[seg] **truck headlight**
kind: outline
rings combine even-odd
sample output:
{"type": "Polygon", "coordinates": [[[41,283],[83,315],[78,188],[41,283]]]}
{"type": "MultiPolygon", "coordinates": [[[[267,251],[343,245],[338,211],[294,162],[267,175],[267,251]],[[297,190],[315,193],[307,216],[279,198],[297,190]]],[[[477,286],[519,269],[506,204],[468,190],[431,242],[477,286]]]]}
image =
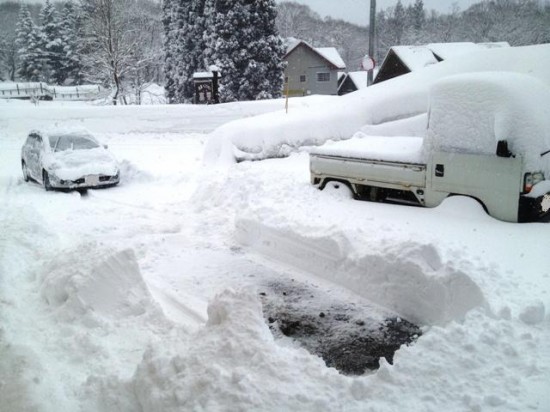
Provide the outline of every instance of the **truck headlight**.
{"type": "Polygon", "coordinates": [[[524,176],[524,193],[529,193],[535,185],[545,180],[545,175],[541,172],[535,172],[533,173],[526,173],[524,176]]]}

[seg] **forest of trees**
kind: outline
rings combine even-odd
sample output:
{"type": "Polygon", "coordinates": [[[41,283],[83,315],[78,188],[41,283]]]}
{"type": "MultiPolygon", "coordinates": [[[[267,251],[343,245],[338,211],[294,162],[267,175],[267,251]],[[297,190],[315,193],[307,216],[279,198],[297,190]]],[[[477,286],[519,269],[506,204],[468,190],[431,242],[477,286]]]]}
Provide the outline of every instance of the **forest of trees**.
{"type": "Polygon", "coordinates": [[[47,0],[43,6],[16,2],[0,3],[0,80],[23,81],[40,81],[60,85],[77,85],[87,82],[100,84],[113,90],[112,104],[125,103],[128,93],[136,94],[138,102],[141,88],[149,82],[163,83],[163,63],[161,9],[159,3],[149,0],[81,0],[77,3],[70,1],[53,3],[47,0]]]}
{"type": "MultiPolygon", "coordinates": [[[[332,18],[322,18],[308,7],[291,1],[275,4],[274,0],[164,0],[80,0],[57,2],[48,1],[42,5],[8,1],[0,3],[0,81],[44,81],[54,84],[79,84],[86,82],[101,84],[113,90],[113,103],[123,102],[129,93],[136,93],[149,82],[164,84],[171,102],[190,101],[192,93],[191,80],[194,71],[208,70],[209,65],[217,65],[223,72],[223,101],[276,97],[282,88],[282,43],[290,38],[305,40],[317,47],[337,47],[350,71],[357,70],[361,59],[367,52],[368,28],[332,18]],[[251,3],[256,7],[251,14],[251,3]],[[275,26],[271,23],[276,14],[275,26]]],[[[550,2],[546,0],[483,0],[465,10],[453,9],[447,14],[424,9],[423,0],[416,0],[408,6],[397,0],[394,6],[377,12],[376,60],[380,63],[389,47],[396,45],[467,41],[476,42],[506,41],[513,46],[550,43],[550,2]]]]}

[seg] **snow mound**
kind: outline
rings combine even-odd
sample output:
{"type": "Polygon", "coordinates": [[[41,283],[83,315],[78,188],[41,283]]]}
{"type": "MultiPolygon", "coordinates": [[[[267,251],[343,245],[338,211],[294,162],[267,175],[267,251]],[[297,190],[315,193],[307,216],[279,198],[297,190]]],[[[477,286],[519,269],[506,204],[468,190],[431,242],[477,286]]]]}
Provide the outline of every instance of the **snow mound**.
{"type": "Polygon", "coordinates": [[[485,211],[479,201],[470,197],[457,195],[448,197],[436,208],[434,209],[434,213],[449,216],[458,217],[468,221],[479,220],[479,221],[488,222],[492,221],[492,219],[485,211]]]}
{"type": "Polygon", "coordinates": [[[544,321],[545,317],[545,313],[546,311],[545,306],[543,302],[539,300],[527,304],[525,307],[523,307],[519,315],[519,319],[525,323],[529,325],[535,325],[540,323],[544,321]]]}
{"type": "Polygon", "coordinates": [[[140,316],[146,314],[159,316],[159,310],[150,293],[143,279],[133,250],[114,251],[94,244],[84,244],[74,250],[68,251],[53,259],[45,268],[41,277],[40,294],[49,307],[63,320],[71,321],[80,318],[90,326],[96,326],[101,319],[109,319],[118,320],[122,318],[140,316]]]}
{"type": "Polygon", "coordinates": [[[242,217],[236,220],[237,238],[241,243],[277,260],[286,262],[348,288],[380,305],[397,312],[409,321],[424,325],[443,324],[453,320],[462,319],[468,311],[485,303],[483,293],[476,283],[465,273],[456,269],[450,264],[444,263],[437,249],[432,245],[419,243],[412,241],[398,243],[394,246],[367,252],[358,250],[351,239],[335,227],[325,233],[312,233],[303,227],[298,228],[286,227],[282,224],[271,226],[261,219],[242,217]]]}
{"type": "Polygon", "coordinates": [[[154,178],[151,174],[138,168],[135,164],[125,159],[119,162],[119,167],[120,171],[121,179],[124,183],[143,183],[152,181],[154,178]]]}
{"type": "Polygon", "coordinates": [[[366,125],[361,128],[360,132],[361,132],[367,135],[378,136],[390,136],[388,137],[399,136],[425,137],[427,126],[427,113],[422,113],[422,114],[398,120],[383,123],[375,125],[366,125]]]}
{"type": "Polygon", "coordinates": [[[113,402],[121,402],[118,394],[122,391],[134,394],[135,401],[116,405],[119,411],[135,410],[136,406],[144,412],[150,411],[247,410],[312,410],[315,406],[323,408],[327,393],[339,393],[343,396],[351,396],[349,381],[342,379],[336,370],[327,368],[322,360],[302,349],[278,346],[263,318],[262,307],[255,291],[238,291],[226,290],[214,298],[208,309],[209,318],[205,327],[185,341],[166,342],[162,347],[156,346],[147,350],[133,377],[127,381],[106,381],[102,383],[104,405],[102,410],[113,410],[113,402]],[[276,381],[278,385],[265,385],[271,381],[276,381]]]}

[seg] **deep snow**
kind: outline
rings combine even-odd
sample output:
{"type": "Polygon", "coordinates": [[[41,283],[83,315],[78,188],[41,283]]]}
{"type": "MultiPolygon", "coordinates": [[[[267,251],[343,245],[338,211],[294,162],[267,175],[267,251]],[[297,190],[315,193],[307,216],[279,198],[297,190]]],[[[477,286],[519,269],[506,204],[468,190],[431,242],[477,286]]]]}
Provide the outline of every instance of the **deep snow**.
{"type": "MultiPolygon", "coordinates": [[[[428,209],[355,201],[337,193],[320,192],[309,184],[308,153],[299,151],[286,158],[211,167],[202,164],[207,134],[226,121],[281,109],[283,101],[202,106],[96,107],[80,104],[0,102],[0,410],[5,411],[173,411],[234,410],[459,411],[548,411],[550,371],[550,258],[548,254],[549,224],[509,224],[489,218],[475,202],[460,197],[448,199],[438,208],[428,209]],[[398,350],[392,366],[382,359],[380,370],[357,377],[344,376],[293,342],[274,337],[263,315],[259,293],[266,284],[290,279],[313,284],[333,298],[383,307],[421,325],[424,333],[415,344],[398,350]],[[22,182],[18,153],[29,129],[57,124],[85,126],[107,144],[121,162],[122,180],[118,187],[81,193],[45,192],[39,185],[22,182]]],[[[421,116],[392,123],[365,126],[400,136],[426,120],[421,116]]],[[[334,101],[339,98],[291,99],[291,110],[334,101]]]]}

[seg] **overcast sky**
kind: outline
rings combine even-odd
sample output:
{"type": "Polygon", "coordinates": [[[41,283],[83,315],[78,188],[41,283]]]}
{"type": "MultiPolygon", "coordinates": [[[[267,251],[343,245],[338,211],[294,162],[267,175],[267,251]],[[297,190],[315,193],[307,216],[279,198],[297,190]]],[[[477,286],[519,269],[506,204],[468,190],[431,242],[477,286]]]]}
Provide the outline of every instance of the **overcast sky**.
{"type": "MultiPolygon", "coordinates": [[[[370,0],[291,0],[299,3],[307,5],[313,10],[324,17],[329,16],[349,21],[353,23],[364,25],[368,25],[368,20],[370,5],[370,0]]],[[[476,3],[482,0],[423,0],[425,9],[429,10],[434,9],[440,12],[449,12],[455,3],[463,10],[476,3]]],[[[395,5],[398,0],[377,0],[377,10],[381,10],[395,5]]],[[[414,3],[414,0],[401,0],[404,6],[414,3]]],[[[279,2],[285,1],[283,0],[276,0],[279,2]]]]}
{"type": "MultiPolygon", "coordinates": [[[[323,17],[328,16],[345,20],[362,25],[368,25],[368,20],[370,5],[370,0],[291,0],[308,6],[323,17]]],[[[471,5],[483,0],[423,0],[425,9],[429,10],[433,9],[445,13],[449,12],[455,3],[463,10],[467,8],[471,5]]],[[[381,10],[395,5],[398,0],[377,0],[377,10],[381,10]]],[[[46,0],[21,0],[30,3],[44,3],[46,0]]],[[[414,3],[414,0],[401,0],[405,6],[414,3]]],[[[288,1],[290,0],[276,0],[277,2],[288,1]]],[[[1,2],[7,0],[0,0],[1,2]]]]}

